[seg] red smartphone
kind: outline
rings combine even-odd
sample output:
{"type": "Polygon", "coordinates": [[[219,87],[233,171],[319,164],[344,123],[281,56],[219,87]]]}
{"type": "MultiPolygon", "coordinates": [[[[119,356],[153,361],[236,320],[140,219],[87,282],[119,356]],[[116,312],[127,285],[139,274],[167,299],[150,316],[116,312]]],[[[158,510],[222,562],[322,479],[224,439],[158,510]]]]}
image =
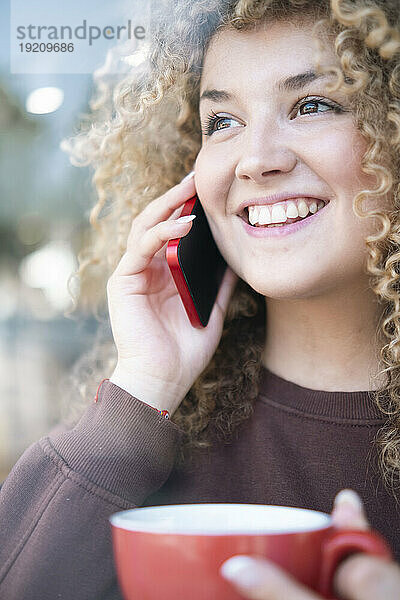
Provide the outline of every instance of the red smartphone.
{"type": "Polygon", "coordinates": [[[220,285],[227,266],[226,262],[220,253],[214,239],[205,214],[197,194],[196,194],[186,202],[180,216],[195,214],[195,218],[188,234],[183,237],[169,240],[166,250],[166,259],[179,294],[189,319],[193,327],[200,328],[207,326],[210,314],[215,302],[220,285]]]}

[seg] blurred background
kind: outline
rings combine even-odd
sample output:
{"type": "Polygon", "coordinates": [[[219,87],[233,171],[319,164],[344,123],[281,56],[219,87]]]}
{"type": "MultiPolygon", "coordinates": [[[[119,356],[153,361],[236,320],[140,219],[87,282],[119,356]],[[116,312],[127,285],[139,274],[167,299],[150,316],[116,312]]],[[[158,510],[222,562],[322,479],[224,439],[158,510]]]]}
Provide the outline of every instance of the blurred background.
{"type": "MultiPolygon", "coordinates": [[[[12,466],[26,447],[49,431],[60,417],[62,390],[60,384],[61,378],[93,340],[99,323],[89,314],[74,314],[74,318],[66,318],[63,313],[73,305],[67,289],[67,278],[78,266],[76,257],[81,247],[94,197],[89,169],[71,166],[67,155],[59,149],[61,140],[73,134],[81,114],[87,112],[93,79],[91,74],[12,74],[10,67],[10,0],[1,0],[0,5],[0,318],[0,482],[4,480],[12,466]]],[[[97,0],[97,12],[110,10],[110,4],[97,0]]],[[[63,2],[62,11],[69,11],[63,2]]]]}

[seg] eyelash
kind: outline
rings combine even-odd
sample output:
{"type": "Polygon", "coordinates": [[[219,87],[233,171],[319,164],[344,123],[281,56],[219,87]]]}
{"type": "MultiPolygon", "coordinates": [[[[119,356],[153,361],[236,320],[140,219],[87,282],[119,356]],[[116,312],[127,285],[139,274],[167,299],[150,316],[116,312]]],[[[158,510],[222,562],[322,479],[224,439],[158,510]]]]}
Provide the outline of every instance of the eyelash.
{"type": "MultiPolygon", "coordinates": [[[[292,112],[297,108],[300,108],[304,105],[313,102],[317,104],[322,104],[331,108],[334,113],[342,113],[348,111],[336,103],[332,102],[320,97],[312,97],[300,98],[295,102],[295,106],[293,107],[292,112]],[[299,100],[303,100],[303,102],[299,103],[299,100]]],[[[206,116],[205,126],[202,129],[202,131],[205,136],[210,136],[216,131],[214,127],[219,120],[235,120],[231,117],[227,117],[219,116],[213,111],[206,116]]],[[[319,114],[317,113],[307,113],[310,114],[319,114]]]]}

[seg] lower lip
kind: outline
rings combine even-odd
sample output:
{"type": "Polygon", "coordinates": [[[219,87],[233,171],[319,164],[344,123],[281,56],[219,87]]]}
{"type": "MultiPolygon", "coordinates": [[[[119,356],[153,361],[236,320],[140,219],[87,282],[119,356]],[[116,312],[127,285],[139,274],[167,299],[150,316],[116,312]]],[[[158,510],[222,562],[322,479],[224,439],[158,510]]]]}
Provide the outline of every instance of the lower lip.
{"type": "Polygon", "coordinates": [[[325,205],[322,209],[302,220],[294,223],[276,227],[255,227],[248,224],[243,218],[239,217],[245,229],[245,231],[254,237],[273,238],[286,236],[292,233],[294,233],[305,228],[309,225],[316,222],[321,214],[326,209],[328,205],[325,205]]]}

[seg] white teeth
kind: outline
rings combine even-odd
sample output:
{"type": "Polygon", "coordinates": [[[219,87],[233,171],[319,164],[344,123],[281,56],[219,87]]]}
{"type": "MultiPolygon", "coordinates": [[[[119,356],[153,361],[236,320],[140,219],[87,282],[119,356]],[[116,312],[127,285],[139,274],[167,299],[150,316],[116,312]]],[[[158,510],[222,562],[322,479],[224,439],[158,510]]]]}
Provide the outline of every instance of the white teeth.
{"type": "Polygon", "coordinates": [[[263,206],[259,207],[258,219],[258,223],[263,225],[272,223],[271,222],[271,217],[269,209],[267,206],[263,206]]]}
{"type": "MultiPolygon", "coordinates": [[[[271,219],[272,223],[278,223],[285,222],[287,219],[286,211],[282,205],[273,205],[272,208],[271,215],[271,219]]],[[[308,213],[308,208],[307,211],[308,213]]]]}
{"type": "Polygon", "coordinates": [[[286,203],[270,205],[254,205],[248,207],[248,211],[249,221],[251,225],[265,225],[279,223],[285,223],[287,219],[294,219],[298,217],[305,218],[309,213],[314,214],[326,204],[321,200],[313,200],[309,206],[304,198],[300,198],[296,201],[287,201],[286,203]]]}
{"type": "Polygon", "coordinates": [[[305,201],[301,199],[297,204],[299,216],[303,218],[308,215],[309,210],[308,206],[305,201]]]}
{"type": "Polygon", "coordinates": [[[256,223],[258,223],[261,210],[261,206],[249,206],[248,208],[249,218],[249,222],[253,225],[256,223]]]}
{"type": "Polygon", "coordinates": [[[296,218],[299,216],[297,206],[293,201],[289,201],[287,207],[286,213],[288,218],[296,218]]]}
{"type": "Polygon", "coordinates": [[[255,206],[249,206],[248,209],[248,216],[250,224],[253,225],[258,221],[258,212],[256,209],[258,208],[255,206]]]}

